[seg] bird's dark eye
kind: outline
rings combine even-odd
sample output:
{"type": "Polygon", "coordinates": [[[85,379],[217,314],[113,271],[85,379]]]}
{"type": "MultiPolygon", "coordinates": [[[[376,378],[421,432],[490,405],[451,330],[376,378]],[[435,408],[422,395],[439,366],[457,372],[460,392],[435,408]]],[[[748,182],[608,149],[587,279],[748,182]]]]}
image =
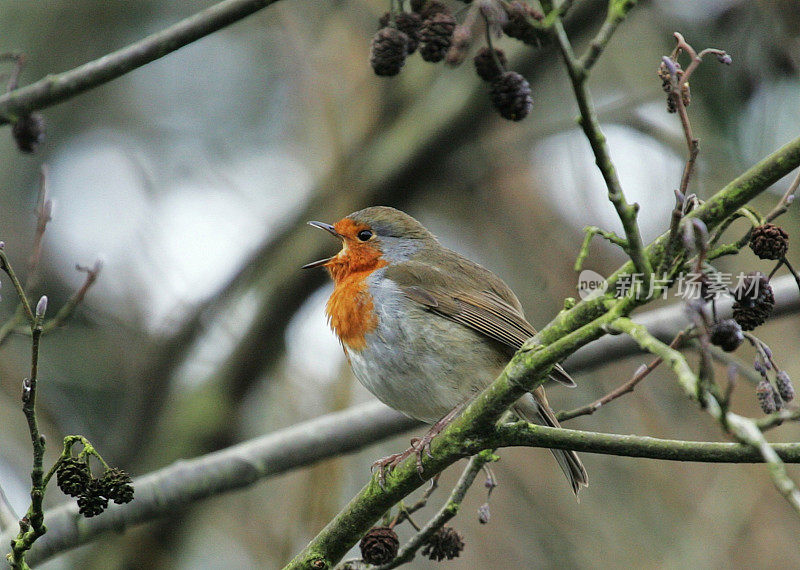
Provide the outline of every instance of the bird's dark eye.
{"type": "Polygon", "coordinates": [[[363,230],[362,230],[357,233],[357,237],[359,240],[364,242],[369,240],[373,235],[373,231],[367,229],[363,230]]]}

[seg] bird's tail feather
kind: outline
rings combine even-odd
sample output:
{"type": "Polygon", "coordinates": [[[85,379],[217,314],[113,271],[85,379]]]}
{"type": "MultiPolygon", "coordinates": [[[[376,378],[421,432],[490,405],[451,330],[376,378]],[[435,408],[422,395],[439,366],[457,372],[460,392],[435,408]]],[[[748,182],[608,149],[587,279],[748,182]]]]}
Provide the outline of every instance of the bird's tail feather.
{"type": "MultiPolygon", "coordinates": [[[[561,427],[548,403],[544,394],[544,390],[540,387],[532,394],[527,394],[515,403],[512,410],[526,420],[536,424],[551,427],[561,427]]],[[[588,476],[582,463],[575,451],[567,450],[551,449],[560,467],[568,479],[576,496],[581,487],[588,486],[588,476]]]]}

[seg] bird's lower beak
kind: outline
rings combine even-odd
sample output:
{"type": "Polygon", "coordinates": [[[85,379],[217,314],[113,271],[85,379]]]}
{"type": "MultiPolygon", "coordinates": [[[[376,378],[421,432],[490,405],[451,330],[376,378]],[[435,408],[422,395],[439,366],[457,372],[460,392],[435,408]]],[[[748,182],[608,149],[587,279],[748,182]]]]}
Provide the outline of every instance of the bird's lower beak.
{"type": "MultiPolygon", "coordinates": [[[[328,232],[335,237],[339,238],[343,237],[335,229],[332,225],[325,223],[317,221],[309,221],[308,224],[314,227],[322,229],[328,232]]],[[[322,266],[329,262],[334,256],[331,257],[312,262],[302,266],[302,269],[306,269],[318,267],[322,266]]]]}
{"type": "Polygon", "coordinates": [[[318,267],[323,266],[327,263],[333,259],[333,257],[329,257],[329,258],[322,259],[317,261],[306,264],[302,266],[302,269],[306,269],[318,267]]]}

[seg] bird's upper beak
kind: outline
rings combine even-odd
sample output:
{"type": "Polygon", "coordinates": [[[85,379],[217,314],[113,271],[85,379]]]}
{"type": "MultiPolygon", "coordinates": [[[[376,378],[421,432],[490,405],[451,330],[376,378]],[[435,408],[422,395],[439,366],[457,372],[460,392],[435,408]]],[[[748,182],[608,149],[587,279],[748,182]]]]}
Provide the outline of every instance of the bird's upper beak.
{"type": "MultiPolygon", "coordinates": [[[[317,221],[309,221],[308,224],[314,227],[322,229],[328,232],[335,237],[342,238],[341,234],[338,233],[332,225],[325,223],[317,221]]],[[[331,260],[334,256],[313,262],[312,262],[302,266],[302,269],[314,268],[324,265],[331,260]]]]}

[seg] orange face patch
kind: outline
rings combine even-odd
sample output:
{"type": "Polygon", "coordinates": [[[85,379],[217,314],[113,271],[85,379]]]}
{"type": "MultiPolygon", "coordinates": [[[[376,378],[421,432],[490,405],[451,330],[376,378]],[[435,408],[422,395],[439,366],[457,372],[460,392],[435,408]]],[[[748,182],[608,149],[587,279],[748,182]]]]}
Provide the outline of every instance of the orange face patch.
{"type": "Polygon", "coordinates": [[[365,335],[377,327],[377,318],[374,312],[374,305],[365,280],[374,271],[387,265],[378,246],[373,241],[363,242],[357,238],[358,232],[370,228],[366,225],[357,223],[346,217],[333,226],[343,239],[343,249],[329,261],[325,265],[334,281],[334,290],[326,306],[326,311],[331,327],[344,345],[353,350],[361,350],[366,346],[365,335]]]}

